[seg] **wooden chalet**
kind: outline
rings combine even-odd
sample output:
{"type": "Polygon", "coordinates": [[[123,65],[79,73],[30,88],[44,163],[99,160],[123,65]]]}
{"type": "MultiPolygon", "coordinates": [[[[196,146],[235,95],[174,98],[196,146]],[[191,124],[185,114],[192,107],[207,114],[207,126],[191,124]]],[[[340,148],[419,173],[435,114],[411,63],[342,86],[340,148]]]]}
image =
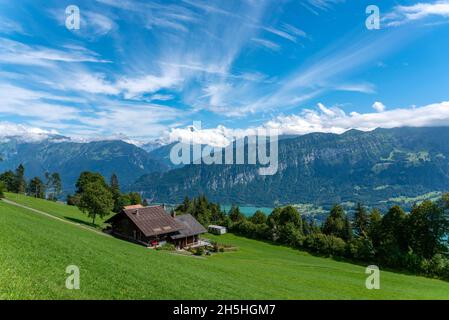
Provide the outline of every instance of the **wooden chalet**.
{"type": "Polygon", "coordinates": [[[162,206],[152,206],[144,207],[140,205],[125,206],[122,211],[109,219],[105,222],[110,224],[112,233],[118,237],[142,244],[148,246],[155,246],[167,242],[172,243],[178,248],[183,248],[192,246],[198,243],[199,235],[208,231],[190,214],[177,216],[168,214],[162,206]]]}

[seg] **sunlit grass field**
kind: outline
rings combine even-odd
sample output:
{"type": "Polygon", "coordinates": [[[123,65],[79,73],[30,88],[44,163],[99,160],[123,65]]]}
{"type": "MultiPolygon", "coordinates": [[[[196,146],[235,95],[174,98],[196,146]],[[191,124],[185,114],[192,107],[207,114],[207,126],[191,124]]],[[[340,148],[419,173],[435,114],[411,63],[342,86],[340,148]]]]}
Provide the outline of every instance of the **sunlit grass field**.
{"type": "MultiPolygon", "coordinates": [[[[297,250],[247,239],[230,234],[222,236],[205,236],[223,243],[235,245],[239,248],[236,252],[221,253],[203,257],[184,256],[166,251],[156,251],[110,237],[103,236],[91,231],[47,217],[23,208],[0,202],[0,299],[449,299],[449,283],[431,279],[381,271],[381,290],[369,290],[365,288],[365,267],[313,256],[297,250]],[[80,269],[80,290],[68,290],[65,286],[66,276],[65,270],[68,265],[77,265],[80,269]]],[[[57,216],[89,221],[87,217],[73,207],[41,200],[8,194],[8,198],[57,216]]]]}
{"type": "Polygon", "coordinates": [[[92,218],[89,218],[87,214],[81,212],[77,207],[73,206],[69,206],[62,203],[44,200],[13,193],[6,193],[6,198],[17,203],[42,211],[60,218],[63,218],[73,222],[84,224],[92,227],[99,228],[103,227],[105,222],[111,215],[103,218],[97,217],[95,225],[96,226],[92,225],[92,218]]]}

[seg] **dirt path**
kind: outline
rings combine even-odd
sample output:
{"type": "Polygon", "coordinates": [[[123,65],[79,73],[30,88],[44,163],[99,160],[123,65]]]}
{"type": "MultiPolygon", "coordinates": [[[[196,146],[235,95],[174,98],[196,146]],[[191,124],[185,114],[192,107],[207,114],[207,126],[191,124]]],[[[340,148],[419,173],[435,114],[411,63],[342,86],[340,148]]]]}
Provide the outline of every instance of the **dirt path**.
{"type": "Polygon", "coordinates": [[[11,205],[17,206],[42,215],[65,223],[73,225],[78,227],[95,233],[104,236],[111,237],[111,236],[98,230],[91,228],[75,222],[69,221],[65,219],[58,217],[42,211],[26,206],[7,199],[1,199],[2,201],[11,205]]]}

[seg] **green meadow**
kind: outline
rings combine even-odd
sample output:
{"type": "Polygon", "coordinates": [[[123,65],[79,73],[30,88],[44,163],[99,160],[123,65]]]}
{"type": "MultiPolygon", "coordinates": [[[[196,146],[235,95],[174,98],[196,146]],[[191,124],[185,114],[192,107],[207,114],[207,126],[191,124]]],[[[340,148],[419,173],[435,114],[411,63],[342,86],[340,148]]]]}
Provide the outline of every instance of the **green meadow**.
{"type": "MultiPolygon", "coordinates": [[[[449,299],[449,282],[384,271],[381,271],[381,290],[369,290],[365,288],[365,267],[313,256],[298,250],[247,239],[230,234],[222,236],[205,235],[205,237],[238,247],[238,251],[222,253],[201,257],[187,256],[165,251],[156,251],[107,236],[103,236],[80,226],[53,219],[35,212],[0,201],[0,299],[449,299]],[[66,268],[71,264],[80,268],[80,290],[69,290],[65,288],[66,268]]],[[[73,222],[90,223],[89,219],[75,208],[42,200],[8,194],[9,199],[73,222]]]]}
{"type": "Polygon", "coordinates": [[[92,227],[99,228],[104,227],[104,222],[111,216],[103,217],[104,218],[97,217],[95,225],[96,226],[92,225],[92,219],[87,216],[87,214],[82,213],[78,208],[73,206],[69,206],[59,202],[55,202],[26,196],[20,194],[10,193],[6,193],[6,198],[17,203],[22,205],[31,207],[38,210],[45,212],[56,217],[63,218],[73,222],[78,223],[92,227]]]}

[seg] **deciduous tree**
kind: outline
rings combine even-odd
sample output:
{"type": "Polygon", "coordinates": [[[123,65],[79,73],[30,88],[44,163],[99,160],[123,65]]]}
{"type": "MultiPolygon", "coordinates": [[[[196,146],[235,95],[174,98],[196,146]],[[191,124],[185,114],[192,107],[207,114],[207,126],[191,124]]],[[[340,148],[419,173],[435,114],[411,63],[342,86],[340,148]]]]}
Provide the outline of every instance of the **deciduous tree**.
{"type": "Polygon", "coordinates": [[[114,205],[111,191],[105,185],[99,181],[86,183],[82,185],[83,190],[80,194],[80,200],[78,206],[80,210],[88,214],[88,216],[92,218],[92,224],[95,225],[95,220],[97,216],[102,217],[109,215],[114,205]]]}

